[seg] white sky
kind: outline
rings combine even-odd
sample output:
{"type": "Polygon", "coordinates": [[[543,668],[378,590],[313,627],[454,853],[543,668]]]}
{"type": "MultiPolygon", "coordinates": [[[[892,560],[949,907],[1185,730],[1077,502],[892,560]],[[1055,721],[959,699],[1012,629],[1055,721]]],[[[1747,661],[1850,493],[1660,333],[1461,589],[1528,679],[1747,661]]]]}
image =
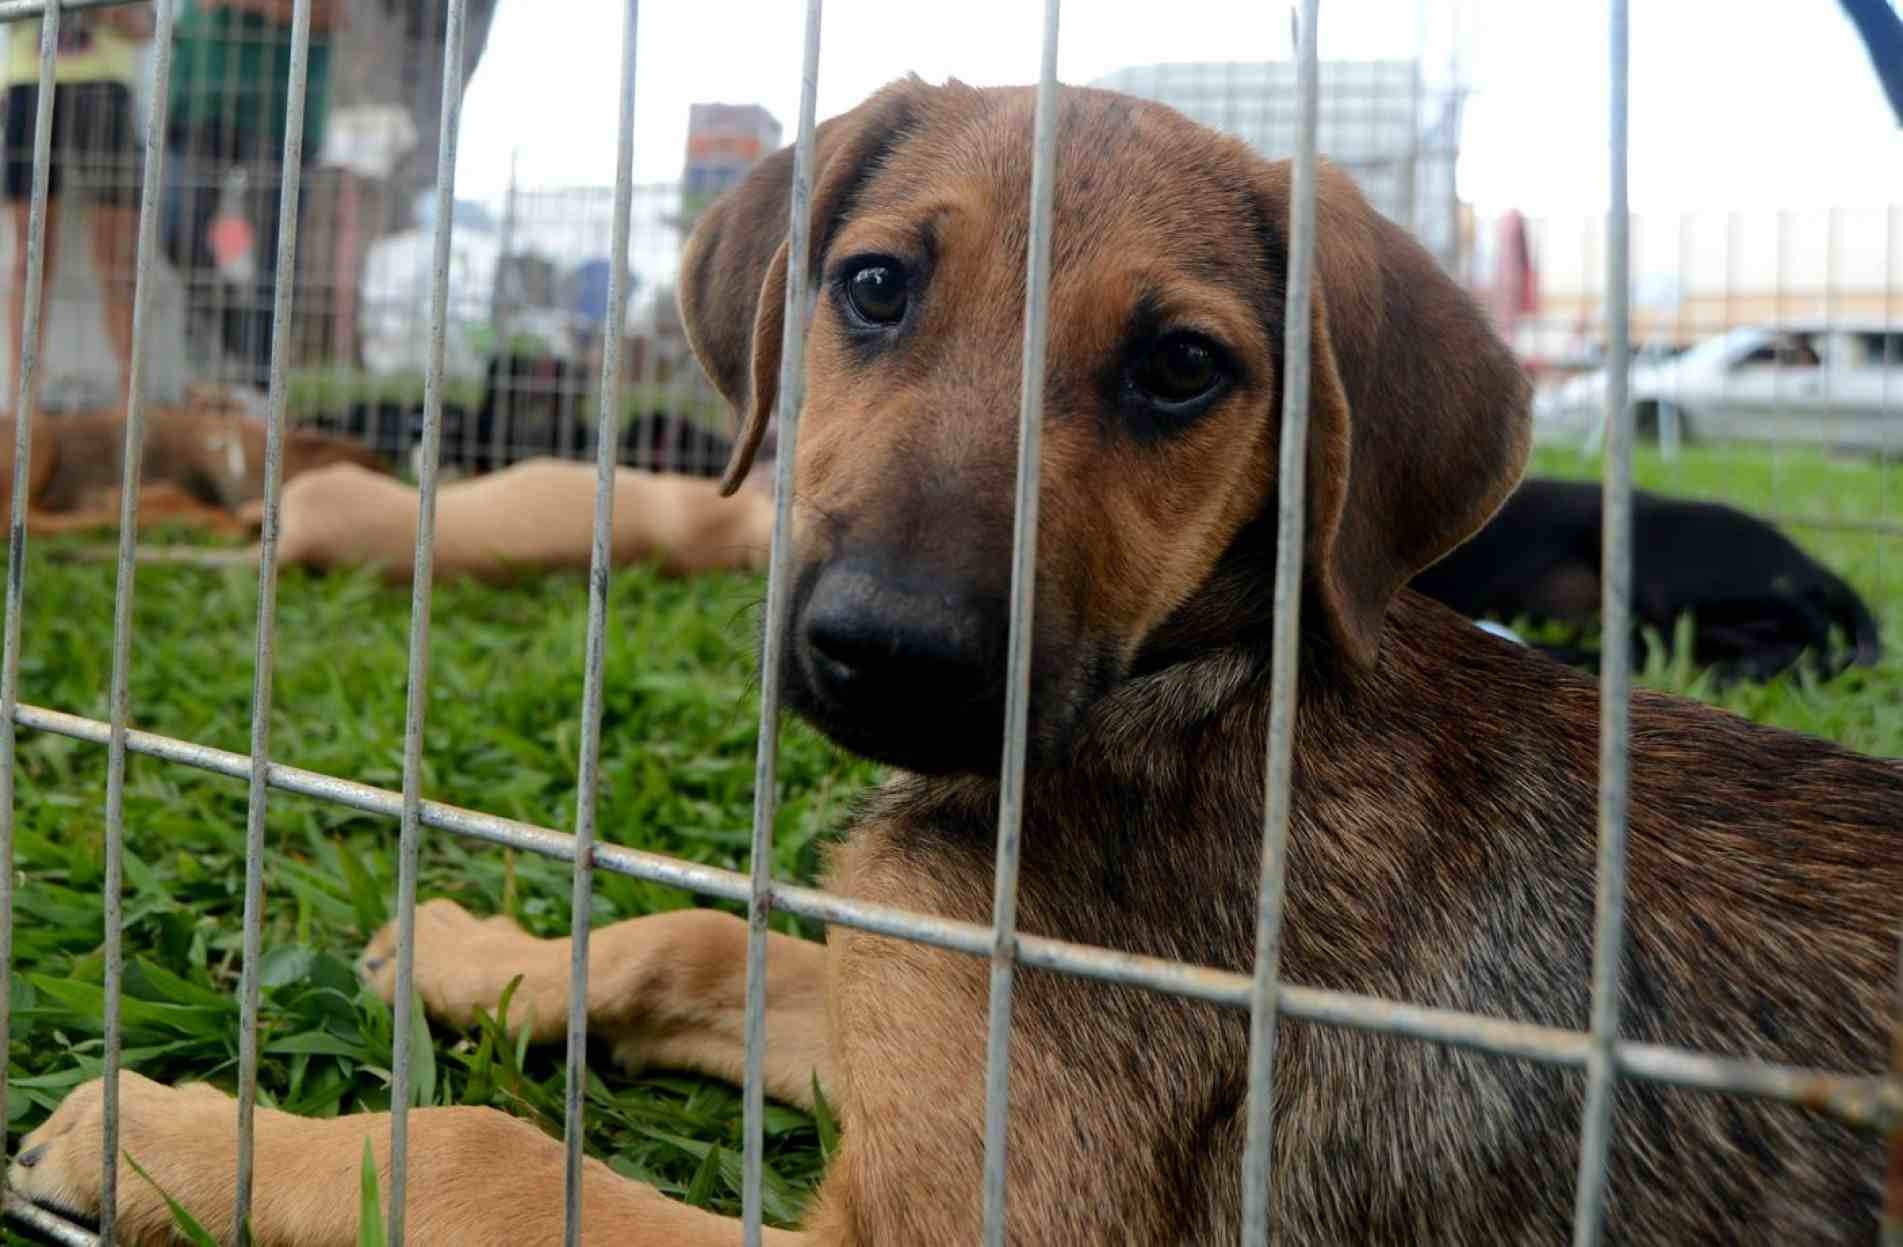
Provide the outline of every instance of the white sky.
{"type": "MultiPolygon", "coordinates": [[[[1631,190],[1635,208],[1660,210],[1865,205],[1903,199],[1903,131],[1890,116],[1862,48],[1834,0],[1669,0],[1632,4],[1631,190]]],[[[1604,0],[1428,0],[1424,24],[1419,0],[1328,0],[1322,6],[1322,56],[1337,58],[1407,55],[1424,43],[1441,64],[1450,38],[1457,42],[1472,86],[1460,170],[1461,194],[1485,210],[1516,206],[1532,214],[1588,211],[1606,193],[1604,0]]],[[[506,185],[511,149],[519,149],[524,183],[609,183],[613,175],[623,0],[502,0],[486,53],[466,99],[458,192],[469,198],[494,194],[506,185]]],[[[688,104],[698,101],[759,102],[781,119],[790,142],[797,111],[803,6],[798,0],[642,0],[636,104],[636,168],[641,180],[670,181],[680,172],[688,104]]],[[[883,83],[906,72],[987,85],[1035,80],[1041,4],[1021,0],[827,0],[819,82],[819,117],[845,110],[883,83]]],[[[1063,11],[1059,77],[1079,83],[1125,65],[1160,61],[1274,59],[1289,56],[1289,5],[1250,0],[1069,0],[1063,11]]]]}

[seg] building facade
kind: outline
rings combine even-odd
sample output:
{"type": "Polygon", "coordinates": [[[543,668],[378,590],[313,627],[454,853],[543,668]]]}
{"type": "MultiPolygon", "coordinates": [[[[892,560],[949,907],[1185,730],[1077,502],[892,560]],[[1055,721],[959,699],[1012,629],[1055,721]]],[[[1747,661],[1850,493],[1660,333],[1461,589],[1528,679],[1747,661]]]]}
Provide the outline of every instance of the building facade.
{"type": "MultiPolygon", "coordinates": [[[[1461,238],[1455,184],[1462,90],[1433,83],[1418,60],[1325,61],[1319,65],[1317,151],[1350,174],[1378,210],[1415,234],[1451,272],[1459,271],[1461,238]]],[[[1128,66],[1089,84],[1164,103],[1204,125],[1235,136],[1266,157],[1279,160],[1294,154],[1297,104],[1294,63],[1276,62],[1206,62],[1128,66]]]]}
{"type": "Polygon", "coordinates": [[[740,182],[755,163],[782,146],[782,126],[763,106],[698,103],[691,105],[681,189],[681,219],[688,224],[719,194],[740,182]]]}

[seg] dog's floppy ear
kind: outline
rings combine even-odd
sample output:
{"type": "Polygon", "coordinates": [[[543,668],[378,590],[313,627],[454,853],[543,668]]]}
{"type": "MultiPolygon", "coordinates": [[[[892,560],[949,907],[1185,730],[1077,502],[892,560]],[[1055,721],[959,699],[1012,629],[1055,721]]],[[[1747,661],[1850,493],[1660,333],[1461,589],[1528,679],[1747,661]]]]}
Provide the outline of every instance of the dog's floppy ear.
{"type": "MultiPolygon", "coordinates": [[[[689,345],[723,397],[738,414],[741,429],[721,484],[722,495],[733,493],[750,468],[777,400],[788,261],[787,230],[795,149],[789,146],[762,161],[741,184],[716,200],[699,218],[683,251],[677,298],[689,345]]],[[[812,202],[811,256],[816,263],[836,222],[850,207],[855,192],[907,125],[928,86],[915,76],[892,83],[853,110],[822,123],[815,132],[812,202]]]]}
{"type": "MultiPolygon", "coordinates": [[[[1357,666],[1369,666],[1378,654],[1386,611],[1394,595],[1421,571],[1477,532],[1503,503],[1522,474],[1530,444],[1530,385],[1517,360],[1473,301],[1405,231],[1373,210],[1344,173],[1323,163],[1317,181],[1306,551],[1306,578],[1332,640],[1357,666]]],[[[1291,168],[1284,163],[1269,170],[1266,206],[1286,241],[1291,168]]]]}

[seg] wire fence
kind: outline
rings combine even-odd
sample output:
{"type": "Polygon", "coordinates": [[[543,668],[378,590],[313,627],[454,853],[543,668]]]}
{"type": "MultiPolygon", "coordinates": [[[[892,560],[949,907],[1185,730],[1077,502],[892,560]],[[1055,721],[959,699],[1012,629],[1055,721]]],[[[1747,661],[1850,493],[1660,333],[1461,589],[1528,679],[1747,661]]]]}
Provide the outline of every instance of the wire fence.
{"type": "MultiPolygon", "coordinates": [[[[1903,1129],[1903,1080],[1736,1060],[1620,1039],[1616,990],[1622,938],[1630,646],[1622,629],[1609,629],[1602,671],[1597,927],[1590,1029],[1583,1033],[1283,982],[1277,976],[1296,694],[1316,167],[1320,0],[1301,0],[1294,74],[1294,159],[1284,375],[1272,704],[1256,956],[1253,976],[1018,933],[1014,923],[1027,723],[1055,135],[1059,0],[1045,0],[1029,222],[1003,778],[990,928],[834,896],[772,876],[780,688],[789,614],[791,484],[803,390],[805,314],[815,276],[807,271],[821,0],[808,0],[789,224],[789,253],[750,870],[744,875],[602,842],[597,835],[609,545],[622,404],[602,401],[594,412],[596,474],[575,835],[432,801],[424,795],[435,502],[450,406],[452,224],[467,0],[448,0],[423,360],[419,496],[401,785],[398,792],[271,761],[279,503],[286,429],[291,425],[291,334],[271,334],[267,375],[268,434],[249,752],[245,755],[131,728],[130,672],[144,414],[142,374],[151,356],[153,271],[167,146],[169,46],[178,0],[158,0],[136,261],[110,698],[106,720],[20,702],[32,421],[17,420],[0,699],[0,1010],[10,996],[17,730],[53,733],[108,749],[105,876],[105,1198],[96,1236],[6,1195],[6,1216],[69,1244],[113,1241],[117,1177],[125,763],[132,754],[242,779],[248,783],[235,1224],[243,1225],[254,1183],[265,815],[274,791],[300,794],[398,820],[400,841],[389,1240],[404,1241],[408,1114],[418,1041],[407,1006],[413,986],[417,863],[428,830],[573,863],[566,1129],[566,1242],[579,1242],[589,917],[594,871],[621,874],[746,905],[749,923],[745,1028],[743,1234],[749,1244],[761,1241],[766,922],[775,911],[945,948],[990,960],[984,1141],[984,1240],[1003,1243],[1007,1190],[1007,1061],[1015,972],[1034,967],[1247,1010],[1250,1016],[1245,1242],[1267,1243],[1274,1176],[1268,1163],[1275,1105],[1269,1095],[1281,1020],[1341,1026],[1584,1070],[1589,1081],[1579,1159],[1574,1243],[1597,1242],[1604,1211],[1612,1099],[1620,1079],[1742,1094],[1812,1107],[1866,1128],[1903,1129]]],[[[1632,355],[1627,204],[1627,5],[1612,0],[1606,62],[1612,87],[1605,243],[1606,376],[1603,615],[1629,617],[1634,410],[1625,398],[1632,355]]],[[[608,213],[611,257],[597,395],[623,394],[629,289],[637,0],[627,0],[623,28],[617,170],[608,213]]],[[[271,318],[292,324],[303,189],[301,154],[313,0],[296,0],[271,318]]],[[[37,368],[51,142],[50,108],[34,127],[18,411],[25,411],[37,368]]],[[[38,21],[41,98],[51,98],[60,15],[108,0],[0,0],[0,21],[38,21]]],[[[1888,1242],[1903,1238],[1903,1224],[1886,1222],[1888,1242]]]]}

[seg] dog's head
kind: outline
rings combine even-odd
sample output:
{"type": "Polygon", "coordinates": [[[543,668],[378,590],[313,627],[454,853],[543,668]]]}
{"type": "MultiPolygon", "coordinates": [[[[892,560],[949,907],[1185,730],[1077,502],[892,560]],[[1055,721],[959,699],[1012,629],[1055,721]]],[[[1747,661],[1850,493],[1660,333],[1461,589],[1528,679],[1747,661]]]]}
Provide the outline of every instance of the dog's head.
{"type": "MultiPolygon", "coordinates": [[[[806,348],[807,384],[795,465],[795,593],[784,689],[790,704],[844,746],[922,772],[991,771],[1000,759],[1034,109],[1031,90],[930,86],[910,78],[818,129],[810,264],[817,292],[806,348]]],[[[1053,761],[1089,705],[1129,673],[1269,625],[1291,171],[1162,107],[1112,93],[1069,88],[1060,93],[1031,698],[1032,763],[1053,761]]],[[[1305,550],[1305,643],[1349,676],[1377,661],[1388,603],[1412,575],[1480,528],[1517,480],[1527,449],[1527,382],[1467,297],[1405,233],[1372,210],[1344,175],[1324,167],[1319,180],[1305,550]]],[[[684,253],[680,303],[692,347],[744,425],[727,484],[742,478],[777,398],[787,263],[786,222],[793,153],[783,150],[704,214],[684,253]]]]}

